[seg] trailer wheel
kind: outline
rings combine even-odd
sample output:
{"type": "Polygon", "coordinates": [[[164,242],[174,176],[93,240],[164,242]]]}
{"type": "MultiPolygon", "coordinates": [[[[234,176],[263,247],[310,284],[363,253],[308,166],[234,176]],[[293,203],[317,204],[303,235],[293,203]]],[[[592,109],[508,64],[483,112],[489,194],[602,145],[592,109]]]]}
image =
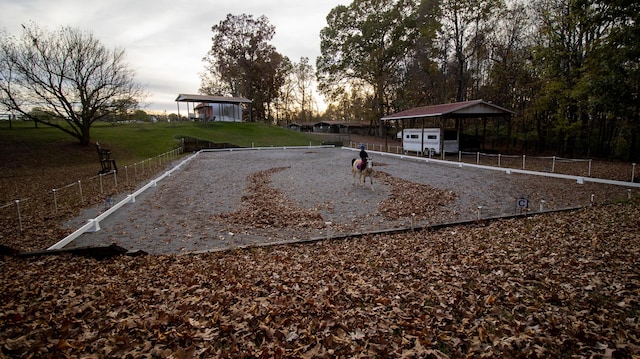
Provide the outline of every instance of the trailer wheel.
{"type": "Polygon", "coordinates": [[[431,148],[425,148],[423,154],[429,157],[430,159],[436,153],[435,149],[431,148]]]}

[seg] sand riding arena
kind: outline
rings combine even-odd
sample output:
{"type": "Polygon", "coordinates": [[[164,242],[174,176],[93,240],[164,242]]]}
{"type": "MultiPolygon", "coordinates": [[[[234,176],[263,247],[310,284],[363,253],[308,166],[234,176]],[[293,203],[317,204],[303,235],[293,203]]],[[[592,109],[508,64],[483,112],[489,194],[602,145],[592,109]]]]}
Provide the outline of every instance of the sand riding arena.
{"type": "MultiPolygon", "coordinates": [[[[222,250],[239,247],[346,237],[374,232],[412,230],[453,223],[517,215],[532,215],[537,213],[583,206],[625,197],[626,187],[595,183],[580,183],[574,180],[458,166],[431,161],[420,161],[409,157],[370,152],[374,166],[373,186],[356,184],[351,174],[351,159],[358,156],[352,149],[306,147],[282,149],[258,149],[200,152],[181,167],[99,222],[99,230],[86,232],[66,244],[65,248],[96,246],[115,244],[131,251],[142,251],[152,254],[185,253],[222,250]],[[527,208],[518,207],[517,199],[526,199],[527,208]]],[[[74,225],[88,221],[87,214],[69,224],[74,225]]]]}

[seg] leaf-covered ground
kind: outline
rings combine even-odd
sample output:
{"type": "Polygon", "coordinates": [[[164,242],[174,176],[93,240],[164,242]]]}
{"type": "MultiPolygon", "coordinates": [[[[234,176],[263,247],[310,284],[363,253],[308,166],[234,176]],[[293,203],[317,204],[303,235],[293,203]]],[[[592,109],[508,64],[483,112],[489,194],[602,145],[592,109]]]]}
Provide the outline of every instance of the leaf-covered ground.
{"type": "Polygon", "coordinates": [[[68,255],[24,258],[7,256],[0,257],[0,353],[7,357],[389,357],[595,357],[630,358],[640,356],[640,269],[640,201],[595,207],[580,210],[425,231],[195,255],[120,257],[101,261],[68,255]]]}

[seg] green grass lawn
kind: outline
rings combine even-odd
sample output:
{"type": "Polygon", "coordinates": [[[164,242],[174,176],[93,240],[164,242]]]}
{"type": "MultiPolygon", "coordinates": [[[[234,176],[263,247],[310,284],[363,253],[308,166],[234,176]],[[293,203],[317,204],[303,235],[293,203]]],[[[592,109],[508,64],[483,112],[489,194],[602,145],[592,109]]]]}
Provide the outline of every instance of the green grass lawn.
{"type": "MultiPolygon", "coordinates": [[[[200,140],[218,143],[228,143],[243,147],[319,145],[322,140],[310,135],[278,127],[257,123],[231,123],[219,122],[207,124],[195,122],[174,122],[172,123],[146,123],[124,124],[97,123],[91,128],[92,142],[100,142],[103,147],[111,149],[114,157],[123,162],[133,162],[153,157],[176,148],[183,137],[192,137],[200,140]]],[[[73,145],[76,140],[69,135],[57,129],[42,125],[36,128],[33,122],[13,121],[11,130],[8,121],[1,121],[0,129],[0,158],[9,158],[8,153],[13,152],[10,157],[14,158],[25,151],[47,157],[51,151],[65,151],[65,162],[74,159],[84,161],[84,158],[96,156],[95,147],[88,149],[73,145]],[[64,150],[60,149],[61,144],[65,144],[64,150]]]]}

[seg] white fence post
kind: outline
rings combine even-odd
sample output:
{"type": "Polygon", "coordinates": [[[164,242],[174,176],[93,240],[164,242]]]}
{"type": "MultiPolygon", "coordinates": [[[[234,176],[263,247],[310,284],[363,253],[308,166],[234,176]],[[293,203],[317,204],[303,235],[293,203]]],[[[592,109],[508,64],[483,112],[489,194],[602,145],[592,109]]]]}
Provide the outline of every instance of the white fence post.
{"type": "Polygon", "coordinates": [[[21,221],[20,205],[19,207],[20,200],[15,200],[17,211],[18,218],[19,224],[19,228],[21,232],[23,231],[22,220],[21,221]]]}
{"type": "Polygon", "coordinates": [[[636,163],[632,163],[632,169],[631,182],[634,182],[635,178],[635,171],[636,163]]]}
{"type": "Polygon", "coordinates": [[[83,197],[82,189],[81,185],[81,181],[79,179],[78,181],[79,191],[80,199],[81,203],[84,202],[83,197]]]}
{"type": "Polygon", "coordinates": [[[58,214],[57,197],[57,189],[53,189],[52,192],[53,192],[54,202],[55,213],[56,215],[58,214]]]}

